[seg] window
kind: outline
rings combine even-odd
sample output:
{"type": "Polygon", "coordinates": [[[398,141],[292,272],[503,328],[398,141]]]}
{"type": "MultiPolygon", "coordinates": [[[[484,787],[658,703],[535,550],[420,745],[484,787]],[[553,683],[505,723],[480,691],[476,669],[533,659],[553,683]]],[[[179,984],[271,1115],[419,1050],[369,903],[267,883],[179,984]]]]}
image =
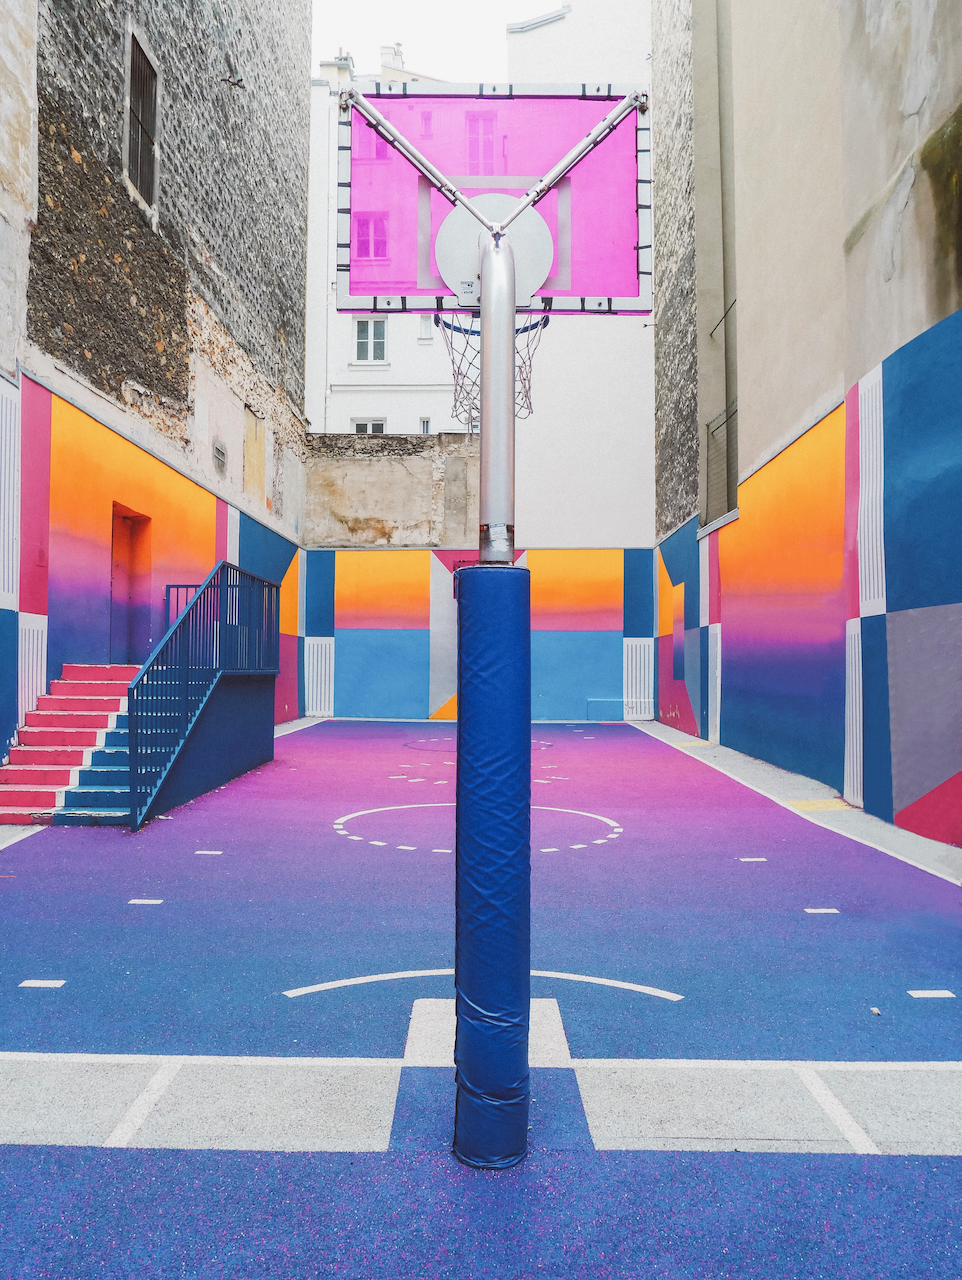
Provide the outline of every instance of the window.
{"type": "Polygon", "coordinates": [[[386,362],[386,320],[374,319],[375,320],[360,319],[356,320],[356,361],[361,362],[386,362]]]}
{"type": "Polygon", "coordinates": [[[495,118],[494,114],[468,113],[467,118],[468,140],[468,174],[494,174],[494,134],[495,118]]]}
{"type": "Polygon", "coordinates": [[[355,218],[355,237],[354,256],[359,259],[386,259],[388,255],[387,248],[387,214],[371,213],[373,214],[358,214],[355,218]]]}
{"type": "Polygon", "coordinates": [[[422,138],[429,138],[433,137],[432,126],[432,112],[421,112],[421,129],[420,134],[422,138]]]}
{"type": "Polygon", "coordinates": [[[155,203],[155,149],[157,118],[157,73],[135,36],[131,34],[127,171],[130,182],[149,207],[155,203]]]}
{"type": "Polygon", "coordinates": [[[430,434],[430,418],[421,418],[420,422],[421,430],[421,434],[427,435],[430,434]]]}
{"type": "Polygon", "coordinates": [[[429,314],[422,314],[420,317],[420,326],[418,340],[421,343],[428,343],[433,342],[433,317],[429,314]]]}
{"type": "Polygon", "coordinates": [[[354,425],[356,434],[384,434],[385,420],[369,420],[367,421],[355,421],[354,425]]]}

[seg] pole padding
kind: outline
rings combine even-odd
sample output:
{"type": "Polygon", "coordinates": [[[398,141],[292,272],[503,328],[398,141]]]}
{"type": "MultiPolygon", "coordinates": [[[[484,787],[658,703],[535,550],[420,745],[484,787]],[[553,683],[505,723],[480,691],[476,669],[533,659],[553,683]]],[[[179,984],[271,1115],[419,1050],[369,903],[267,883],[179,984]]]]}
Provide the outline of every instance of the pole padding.
{"type": "Polygon", "coordinates": [[[455,1054],[457,1093],[453,1152],[460,1161],[475,1168],[500,1169],[519,1163],[527,1153],[529,1095],[528,1036],[530,1009],[530,572],[510,566],[480,565],[457,570],[458,620],[458,744],[456,864],[456,986],[457,1028],[455,1054]]]}

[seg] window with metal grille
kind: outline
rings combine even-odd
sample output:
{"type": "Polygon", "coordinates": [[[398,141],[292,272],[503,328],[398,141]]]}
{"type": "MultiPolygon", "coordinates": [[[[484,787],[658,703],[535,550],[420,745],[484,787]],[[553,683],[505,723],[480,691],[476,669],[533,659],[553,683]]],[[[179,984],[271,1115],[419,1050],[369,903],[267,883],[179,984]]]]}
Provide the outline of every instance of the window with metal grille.
{"type": "Polygon", "coordinates": [[[153,206],[155,198],[155,157],[154,152],[157,118],[157,73],[135,37],[131,36],[129,131],[128,136],[128,177],[147,205],[153,206]]]}

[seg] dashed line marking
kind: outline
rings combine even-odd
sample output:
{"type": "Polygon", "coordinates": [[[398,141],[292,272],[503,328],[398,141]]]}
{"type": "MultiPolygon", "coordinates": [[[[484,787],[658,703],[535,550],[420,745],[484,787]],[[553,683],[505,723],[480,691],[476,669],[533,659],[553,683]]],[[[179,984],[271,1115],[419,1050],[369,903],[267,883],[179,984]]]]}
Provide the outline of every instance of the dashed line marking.
{"type": "Polygon", "coordinates": [[[158,899],[132,899],[128,901],[127,905],[161,905],[164,900],[158,899]]]}
{"type": "Polygon", "coordinates": [[[839,909],[833,908],[805,908],[804,911],[809,914],[840,914],[839,909]]]}
{"type": "Polygon", "coordinates": [[[18,987],[35,988],[59,988],[65,985],[65,980],[28,980],[21,981],[18,987]]]}
{"type": "Polygon", "coordinates": [[[947,998],[956,998],[954,993],[946,989],[936,989],[928,990],[922,989],[920,990],[909,990],[908,993],[911,997],[918,999],[947,998]]]}

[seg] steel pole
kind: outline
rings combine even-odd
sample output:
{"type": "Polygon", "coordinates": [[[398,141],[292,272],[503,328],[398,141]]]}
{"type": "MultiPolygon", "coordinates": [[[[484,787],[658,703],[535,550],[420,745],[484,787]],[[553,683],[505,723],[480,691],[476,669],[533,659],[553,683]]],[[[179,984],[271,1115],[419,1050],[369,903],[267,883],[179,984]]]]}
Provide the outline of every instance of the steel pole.
{"type": "Polygon", "coordinates": [[[481,269],[480,409],[481,417],[480,454],[480,562],[488,564],[514,564],[515,455],[515,346],[516,306],[514,254],[509,240],[504,234],[482,234],[481,269]]]}

